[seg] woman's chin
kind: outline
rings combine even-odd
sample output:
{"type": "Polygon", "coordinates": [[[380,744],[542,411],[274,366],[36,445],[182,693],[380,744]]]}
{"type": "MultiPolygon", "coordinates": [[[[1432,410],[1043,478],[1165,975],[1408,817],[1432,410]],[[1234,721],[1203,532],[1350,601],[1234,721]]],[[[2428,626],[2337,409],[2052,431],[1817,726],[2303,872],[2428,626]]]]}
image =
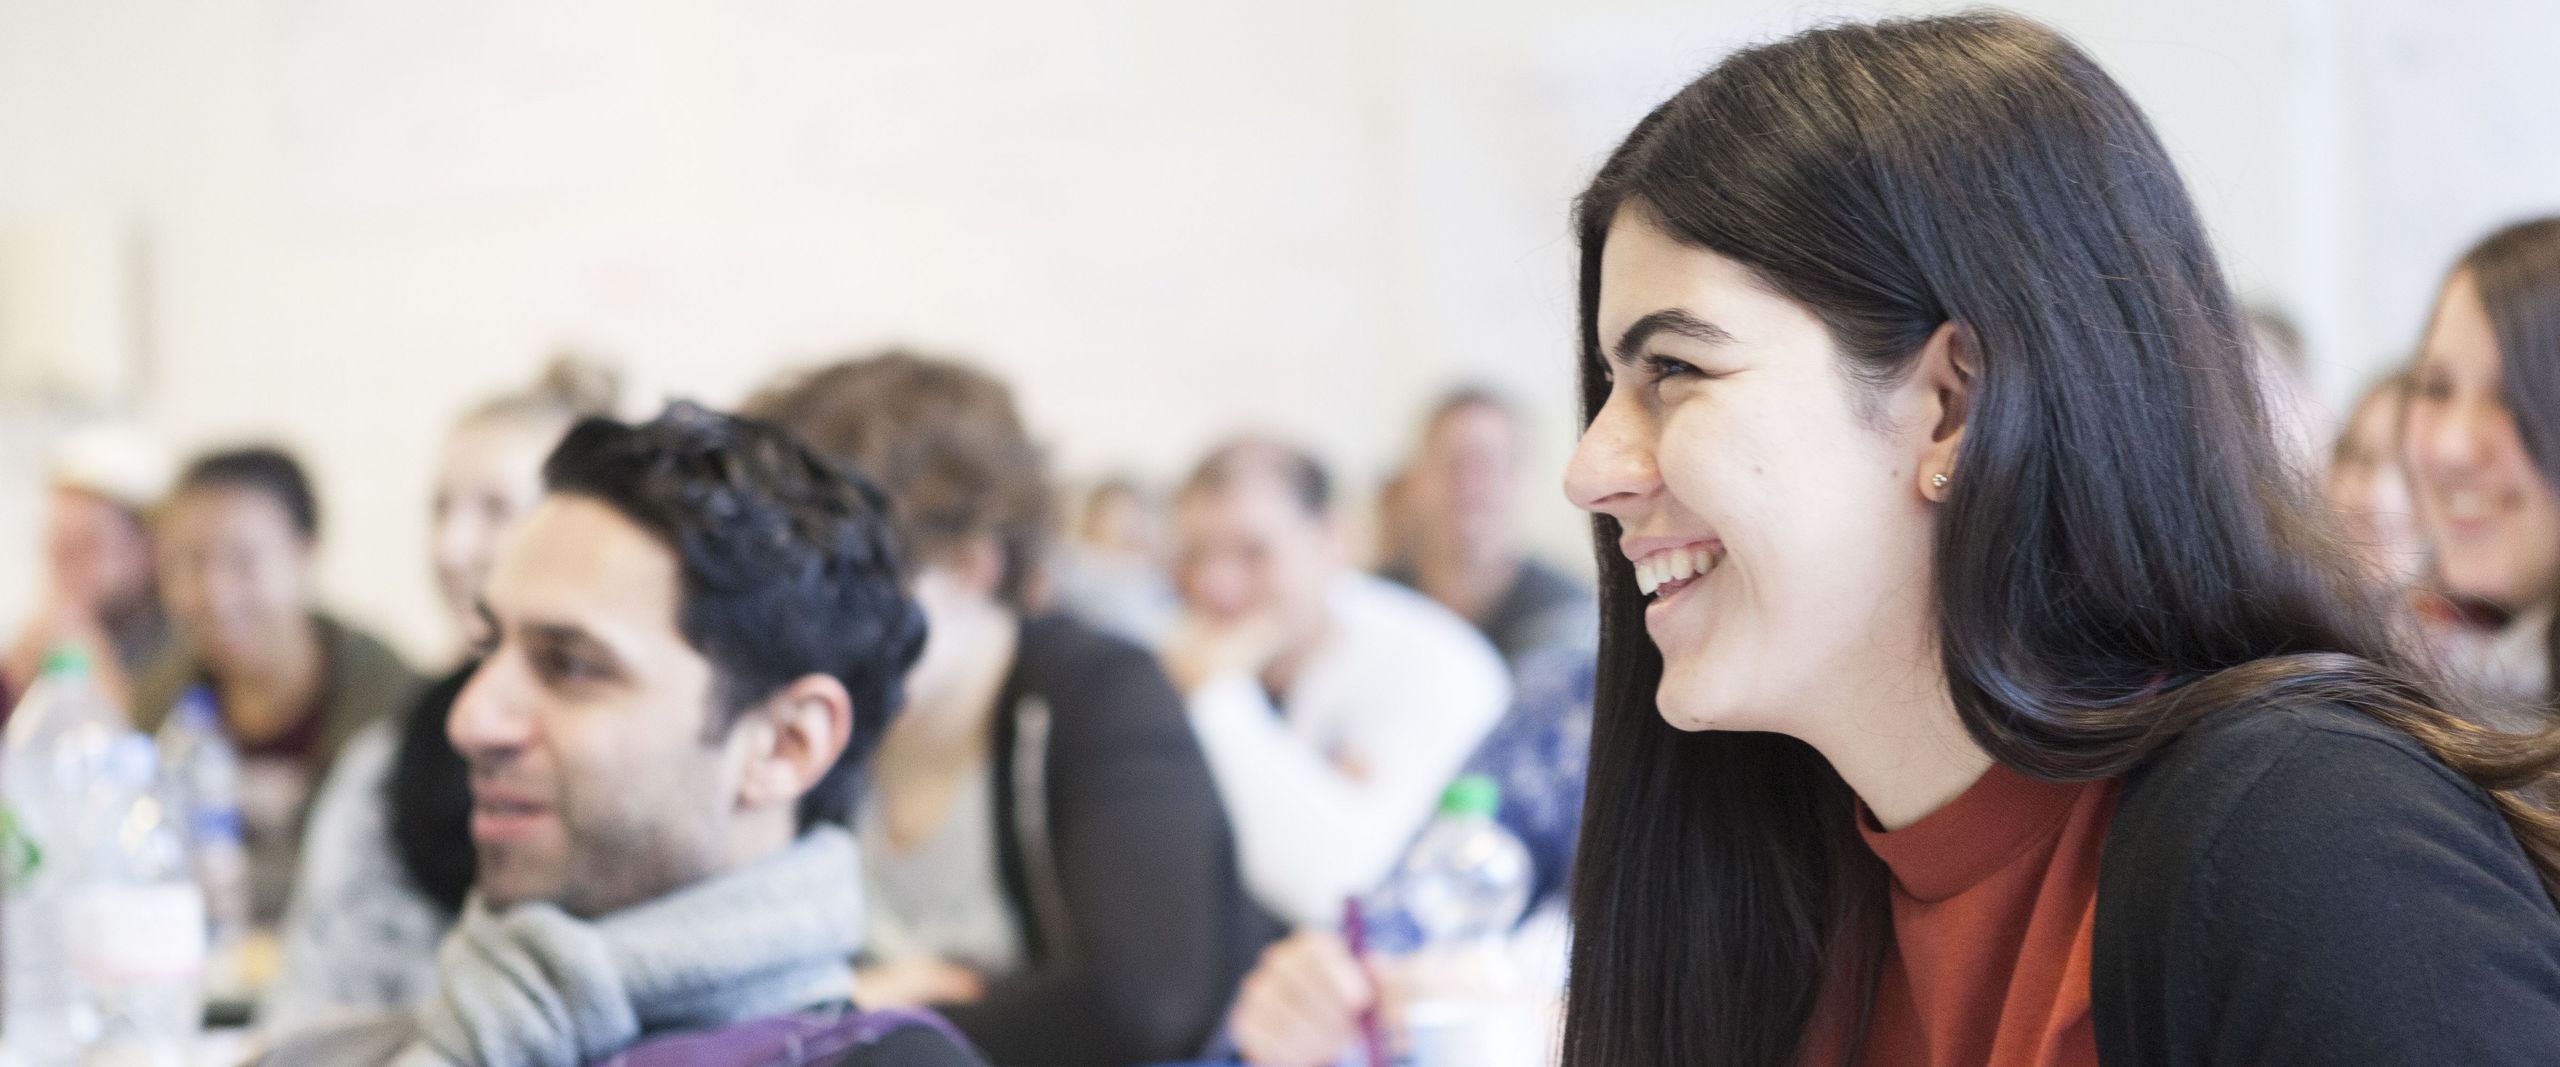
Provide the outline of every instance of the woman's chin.
{"type": "Polygon", "coordinates": [[[1685,672],[1667,670],[1656,692],[1657,712],[1668,725],[1686,732],[1702,732],[1733,729],[1736,710],[1730,704],[1682,677],[1685,672]]]}

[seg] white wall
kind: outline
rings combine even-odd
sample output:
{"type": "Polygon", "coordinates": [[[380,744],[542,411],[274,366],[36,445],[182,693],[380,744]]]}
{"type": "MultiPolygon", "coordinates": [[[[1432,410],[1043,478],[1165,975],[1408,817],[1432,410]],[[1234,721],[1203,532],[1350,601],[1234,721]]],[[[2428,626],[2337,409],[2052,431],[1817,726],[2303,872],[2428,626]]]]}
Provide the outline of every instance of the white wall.
{"type": "MultiPolygon", "coordinates": [[[[1736,0],[1202,3],[1172,0],[936,5],[488,0],[0,0],[0,221],[103,214],[131,220],[148,238],[146,418],[188,445],[270,435],[300,446],[319,471],[330,515],[325,581],[336,601],[434,659],[447,641],[423,572],[424,484],[442,425],[473,397],[516,383],[562,341],[618,355],[652,388],[724,403],[780,366],[894,339],[975,355],[1011,378],[1065,470],[1173,477],[1212,438],[1246,425],[1315,439],[1357,482],[1376,475],[1406,443],[1414,410],[1453,379],[1490,379],[1534,405],[1540,448],[1531,522],[1541,543],[1577,556],[1580,525],[1551,489],[1571,438],[1567,200],[1626,124],[1729,46],[1854,8],[1736,0]]],[[[2328,356],[2333,394],[2413,333],[2433,271],[2488,220],[2549,203],[2560,126],[2438,121],[2500,87],[2528,87],[2555,58],[2554,14],[2511,0],[2472,16],[2389,3],[2050,0],[2021,6],[2074,32],[2126,80],[2178,154],[2244,290],[2301,308],[2328,356]]],[[[36,434],[20,415],[0,477],[0,618],[13,617],[33,580],[26,475],[36,434]]]]}

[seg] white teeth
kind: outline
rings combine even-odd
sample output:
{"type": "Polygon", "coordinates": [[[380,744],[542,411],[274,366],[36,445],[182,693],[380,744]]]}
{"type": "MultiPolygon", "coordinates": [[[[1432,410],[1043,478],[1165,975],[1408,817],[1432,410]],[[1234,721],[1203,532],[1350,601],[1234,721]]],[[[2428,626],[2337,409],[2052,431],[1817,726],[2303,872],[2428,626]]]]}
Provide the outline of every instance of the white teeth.
{"type": "Polygon", "coordinates": [[[1693,577],[1697,572],[1693,554],[1686,551],[1676,551],[1671,553],[1664,559],[1663,564],[1671,581],[1678,581],[1693,577]]]}
{"type": "Polygon", "coordinates": [[[1632,563],[1640,593],[1649,597],[1666,585],[1686,580],[1709,572],[1715,564],[1715,557],[1706,545],[1699,545],[1659,552],[1632,563]]]}

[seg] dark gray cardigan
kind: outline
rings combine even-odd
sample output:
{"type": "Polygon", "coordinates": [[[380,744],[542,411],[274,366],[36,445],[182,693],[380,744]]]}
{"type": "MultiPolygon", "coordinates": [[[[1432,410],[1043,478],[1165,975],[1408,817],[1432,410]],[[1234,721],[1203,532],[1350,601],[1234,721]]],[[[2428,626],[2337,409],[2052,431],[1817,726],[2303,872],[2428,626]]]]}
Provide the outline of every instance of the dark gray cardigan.
{"type": "Polygon", "coordinates": [[[1020,974],[991,976],[981,1001],[938,1008],[995,1063],[1071,1067],[1184,1060],[1198,1052],[1218,1028],[1236,987],[1263,945],[1283,932],[1244,891],[1226,815],[1180,699],[1149,653],[1063,618],[1026,620],[993,727],[993,781],[1000,875],[1030,962],[1020,974]]]}
{"type": "Polygon", "coordinates": [[[2511,831],[2482,791],[2434,759],[2409,736],[2349,710],[2326,706],[2272,706],[2212,714],[2129,776],[2102,855],[2094,937],[2093,1012],[2101,1063],[2109,1067],[2287,1064],[2372,1066],[2560,1064],[2560,915],[2511,831]]]}

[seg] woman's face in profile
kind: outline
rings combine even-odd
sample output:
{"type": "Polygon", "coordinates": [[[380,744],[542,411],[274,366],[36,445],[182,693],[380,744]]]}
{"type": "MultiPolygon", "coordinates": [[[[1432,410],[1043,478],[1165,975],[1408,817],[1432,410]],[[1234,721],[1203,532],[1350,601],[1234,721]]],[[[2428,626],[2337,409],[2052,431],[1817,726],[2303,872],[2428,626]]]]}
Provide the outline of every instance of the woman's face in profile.
{"type": "Polygon", "coordinates": [[[2525,451],[2513,416],[2506,406],[2501,355],[2485,306],[2467,271],[2447,281],[2413,375],[2404,442],[2421,525],[2434,551],[2445,591],[2517,610],[2548,601],[2560,585],[2560,499],[2525,451]]]}
{"type": "Polygon", "coordinates": [[[464,423],[447,439],[439,467],[431,507],[431,551],[438,588],[467,644],[476,645],[487,638],[479,610],[480,590],[505,538],[542,497],[541,465],[563,430],[555,423],[499,419],[464,423]]]}
{"type": "Polygon", "coordinates": [[[1917,489],[1927,427],[1895,426],[1896,390],[1879,395],[1853,384],[1825,327],[1810,310],[1765,288],[1739,262],[1678,242],[1634,208],[1620,211],[1603,248],[1597,329],[1611,383],[1606,401],[1582,436],[1567,473],[1567,493],[1579,507],[1616,517],[1647,606],[1645,628],[1665,660],[1658,705],[1665,720],[1684,729],[1773,730],[1816,741],[1826,708],[1874,703],[1880,687],[1901,686],[1934,663],[1929,504],[1917,489]]]}

